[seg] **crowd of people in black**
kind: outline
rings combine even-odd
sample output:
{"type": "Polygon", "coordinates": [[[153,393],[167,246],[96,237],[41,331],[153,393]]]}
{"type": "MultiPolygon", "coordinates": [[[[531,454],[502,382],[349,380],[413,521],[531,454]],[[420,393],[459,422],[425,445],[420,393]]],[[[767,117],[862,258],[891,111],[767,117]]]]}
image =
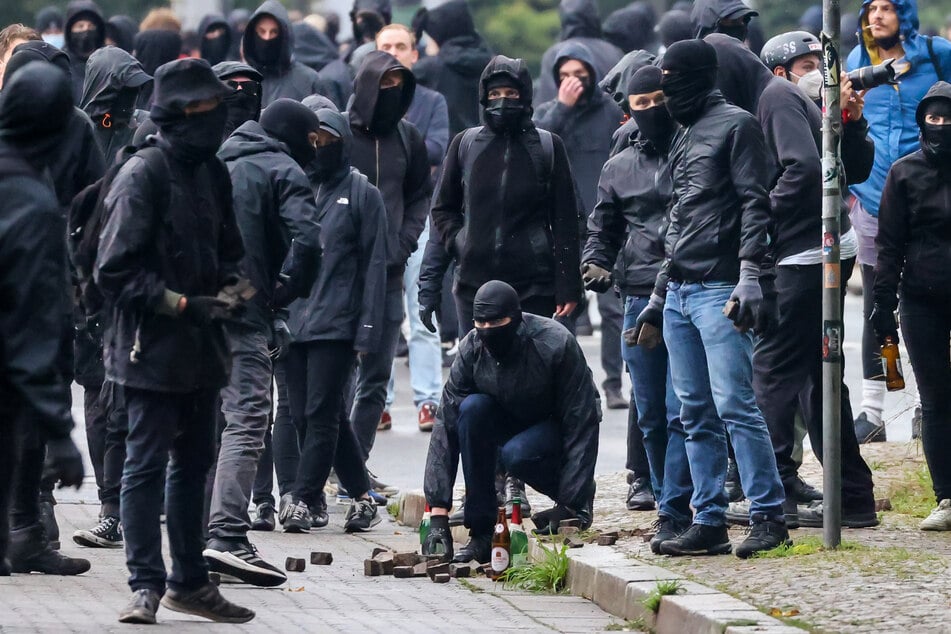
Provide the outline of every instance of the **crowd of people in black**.
{"type": "Polygon", "coordinates": [[[409,26],[393,23],[389,0],[354,0],[352,41],[338,42],[338,15],[290,15],[278,0],[267,0],[255,11],[207,16],[189,33],[169,9],[153,9],[138,26],[129,16],[104,17],[92,0],[77,0],[0,33],[0,573],[83,574],[92,564],[61,553],[53,487],[82,485],[84,460],[71,438],[71,381],[82,386],[88,451],[101,504],[99,523],[72,536],[84,548],[125,548],[132,596],[118,620],[153,624],[158,606],[223,622],[246,623],[255,613],[223,598],[208,571],[251,585],[279,586],[287,576],[260,556],[248,536],[253,529],[305,533],[328,526],[328,490],[348,505],[343,529],[363,533],[380,522],[378,507],[398,491],[366,469],[376,435],[392,426],[393,370],[404,323],[418,428],[432,433],[423,482],[433,518],[422,550],[458,561],[488,561],[497,508],[530,510],[526,484],[555,503],[531,516],[539,533],[557,532],[561,520],[593,521],[601,404],[629,411],[627,509],[658,511],[652,551],[671,556],[729,554],[728,523],[750,526],[735,552],[742,559],[790,542],[790,529],[823,524],[823,495],[799,476],[803,435],[822,457],[823,287],[845,289],[857,263],[864,287],[863,386],[858,416],[842,381],[842,522],[847,527],[877,526],[872,476],[858,446],[885,439],[880,344],[904,339],[921,398],[917,421],[938,504],[921,529],[951,531],[951,290],[951,41],[920,33],[915,0],[865,0],[842,20],[847,72],[886,62],[895,73],[891,83],[856,86],[841,73],[842,159],[832,167],[821,154],[823,66],[820,10],[809,8],[798,29],[766,39],[754,10],[739,0],[678,1],[661,17],[643,0],[600,20],[595,0],[561,0],[561,39],[545,52],[537,78],[523,60],[495,54],[477,31],[465,0],[420,9],[409,26]],[[576,336],[589,330],[587,296],[597,299],[605,380],[599,391],[576,336]],[[840,236],[822,226],[823,180],[833,174],[843,187],[840,236]],[[467,495],[453,513],[453,491],[460,462],[467,495]],[[467,526],[469,543],[454,549],[450,526],[467,526]],[[840,270],[822,268],[826,249],[839,250],[840,270]],[[172,565],[168,572],[161,552],[164,521],[172,565]],[[621,394],[625,368],[634,388],[621,394]]]}

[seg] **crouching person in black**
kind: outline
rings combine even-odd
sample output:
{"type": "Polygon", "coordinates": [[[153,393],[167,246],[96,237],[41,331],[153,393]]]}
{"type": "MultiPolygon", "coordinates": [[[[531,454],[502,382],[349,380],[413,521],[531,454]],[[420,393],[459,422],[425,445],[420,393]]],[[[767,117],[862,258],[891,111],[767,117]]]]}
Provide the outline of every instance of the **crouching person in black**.
{"type": "Polygon", "coordinates": [[[470,540],[452,560],[489,562],[497,502],[494,484],[497,453],[505,470],[554,500],[557,506],[532,516],[539,532],[556,532],[561,520],[579,518],[583,527],[590,527],[595,489],[594,475],[601,411],[598,392],[580,346],[566,328],[551,319],[522,312],[516,291],[504,282],[493,280],[483,285],[476,294],[473,307],[475,329],[461,341],[442,398],[427,458],[424,489],[432,511],[431,529],[422,551],[427,554],[442,548],[452,558],[452,541],[448,525],[448,515],[460,454],[466,486],[465,524],[470,530],[470,540]]]}

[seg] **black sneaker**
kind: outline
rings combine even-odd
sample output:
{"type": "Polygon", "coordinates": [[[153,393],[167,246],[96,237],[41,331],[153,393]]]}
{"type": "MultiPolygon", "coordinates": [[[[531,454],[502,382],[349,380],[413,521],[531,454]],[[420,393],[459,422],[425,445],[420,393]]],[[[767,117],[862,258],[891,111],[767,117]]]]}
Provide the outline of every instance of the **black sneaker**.
{"type": "Polygon", "coordinates": [[[366,532],[381,521],[377,511],[377,506],[370,500],[361,499],[353,501],[345,517],[344,531],[348,533],[357,532],[366,532]]]}
{"type": "Polygon", "coordinates": [[[248,541],[226,540],[210,538],[205,549],[202,554],[208,564],[210,571],[233,577],[244,583],[262,587],[275,587],[284,583],[287,578],[285,574],[277,568],[261,559],[258,555],[256,547],[248,541]]]}
{"type": "Polygon", "coordinates": [[[285,533],[308,533],[312,525],[313,521],[307,504],[301,501],[297,501],[290,503],[284,507],[279,517],[285,533]]]}
{"type": "Polygon", "coordinates": [[[311,516],[311,528],[325,528],[329,523],[329,517],[326,502],[323,502],[309,508],[311,516]]]}
{"type": "Polygon", "coordinates": [[[460,549],[455,552],[452,561],[454,563],[467,563],[474,560],[481,564],[487,563],[491,560],[492,538],[492,533],[482,535],[471,535],[469,541],[460,549]]]}
{"type": "Polygon", "coordinates": [[[54,510],[54,503],[48,500],[41,499],[38,506],[39,512],[38,519],[43,526],[51,549],[55,550],[59,550],[61,546],[60,539],[60,533],[54,510]]]}
{"type": "Polygon", "coordinates": [[[651,527],[657,531],[650,542],[651,551],[655,554],[661,554],[660,545],[665,541],[671,540],[680,536],[691,525],[688,523],[682,523],[661,514],[651,527]]]}
{"type": "Polygon", "coordinates": [[[729,502],[738,502],[743,499],[745,495],[742,488],[738,471],[738,467],[735,461],[729,459],[724,488],[729,502]]]}
{"type": "Polygon", "coordinates": [[[221,595],[217,587],[211,582],[194,591],[188,592],[179,592],[169,589],[161,599],[161,605],[173,611],[203,617],[215,622],[230,623],[245,623],[253,619],[255,614],[252,610],[239,606],[228,601],[221,595]]]}
{"type": "Polygon", "coordinates": [[[886,442],[886,435],[885,426],[881,424],[877,425],[868,420],[866,413],[862,412],[854,421],[854,427],[856,436],[859,444],[886,442]]]}
{"type": "Polygon", "coordinates": [[[531,506],[528,500],[524,483],[519,479],[512,477],[506,477],[505,490],[506,500],[505,502],[506,516],[511,518],[512,514],[514,497],[518,496],[520,500],[521,516],[525,518],[530,517],[531,511],[531,506]]]}
{"type": "Polygon", "coordinates": [[[784,522],[761,519],[754,519],[749,531],[749,536],[736,548],[736,554],[739,558],[746,559],[759,552],[771,550],[781,545],[792,546],[787,528],[784,522]]]}
{"type": "Polygon", "coordinates": [[[141,589],[134,592],[129,602],[119,615],[118,621],[122,623],[135,624],[156,624],[156,619],[155,615],[159,606],[160,600],[159,594],[152,590],[146,589],[141,589]]]}
{"type": "Polygon", "coordinates": [[[274,505],[270,502],[264,502],[256,506],[256,516],[251,525],[251,530],[269,532],[274,530],[276,526],[274,505]]]}
{"type": "Polygon", "coordinates": [[[726,526],[711,526],[693,523],[684,533],[677,537],[662,542],[659,547],[662,554],[674,556],[699,555],[718,555],[731,553],[732,548],[726,526]]]}
{"type": "Polygon", "coordinates": [[[805,482],[801,477],[797,476],[792,481],[783,484],[787,498],[793,498],[799,504],[808,504],[815,501],[820,501],[824,498],[822,492],[805,482]]]}
{"type": "Polygon", "coordinates": [[[642,476],[634,479],[630,484],[626,500],[626,506],[628,510],[635,511],[645,511],[654,510],[656,506],[654,495],[649,477],[642,476]]]}
{"type": "MultiPolygon", "coordinates": [[[[865,528],[874,527],[879,524],[878,516],[873,510],[865,512],[850,512],[843,509],[842,518],[842,526],[848,528],[865,528]]],[[[814,528],[823,528],[823,502],[815,502],[807,506],[799,506],[798,513],[800,526],[814,528]]]]}
{"type": "Polygon", "coordinates": [[[87,547],[96,548],[123,548],[123,540],[120,521],[118,517],[112,516],[104,516],[94,528],[78,530],[73,534],[73,539],[76,544],[87,547]]]}

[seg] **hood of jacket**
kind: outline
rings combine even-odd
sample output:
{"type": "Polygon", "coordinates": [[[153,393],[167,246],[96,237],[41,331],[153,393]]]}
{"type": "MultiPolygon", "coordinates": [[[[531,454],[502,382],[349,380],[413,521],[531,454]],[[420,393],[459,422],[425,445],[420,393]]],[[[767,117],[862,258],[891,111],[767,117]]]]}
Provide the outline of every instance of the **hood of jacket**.
{"type": "Polygon", "coordinates": [[[507,75],[515,81],[519,88],[520,102],[531,110],[533,95],[533,85],[531,75],[527,66],[523,60],[510,58],[503,55],[496,55],[485,67],[480,78],[479,91],[479,101],[483,107],[487,105],[488,99],[487,85],[490,78],[497,75],[507,75]]]}
{"type": "Polygon", "coordinates": [[[223,143],[218,153],[218,157],[224,161],[230,161],[262,153],[280,153],[289,154],[289,149],[285,144],[267,133],[258,121],[247,121],[237,128],[223,143]]]}
{"type": "Polygon", "coordinates": [[[96,25],[98,32],[97,48],[101,48],[105,43],[105,21],[99,8],[92,0],[73,0],[67,7],[67,17],[64,29],[64,50],[68,53],[72,51],[71,40],[72,40],[71,31],[72,26],[77,22],[81,20],[89,20],[96,25]]]}
{"type": "Polygon", "coordinates": [[[14,53],[6,63],[5,72],[5,81],[9,81],[18,69],[33,61],[44,61],[56,65],[70,78],[71,70],[68,55],[54,46],[44,41],[27,41],[15,47],[14,53]]]}
{"type": "Polygon", "coordinates": [[[657,16],[653,6],[644,0],[639,0],[630,5],[615,11],[609,15],[602,25],[603,37],[626,53],[636,50],[647,48],[656,41],[655,28],[657,21],[657,16]]]}
{"type": "Polygon", "coordinates": [[[354,0],[353,8],[350,13],[351,20],[355,17],[358,12],[365,11],[372,11],[382,16],[388,25],[392,19],[392,5],[390,0],[354,0]]]}
{"type": "Polygon", "coordinates": [[[134,39],[134,56],[141,62],[143,70],[153,76],[159,66],[179,58],[182,48],[182,39],[179,33],[166,30],[146,30],[138,33],[134,39]]]}
{"type": "Polygon", "coordinates": [[[291,66],[294,43],[294,35],[286,8],[277,0],[266,0],[252,15],[244,32],[241,43],[241,49],[245,61],[265,75],[280,73],[286,70],[291,66]],[[255,30],[256,22],[264,17],[270,17],[276,20],[280,26],[281,52],[279,60],[275,67],[269,67],[262,62],[257,55],[255,48],[255,30]]]}
{"type": "Polygon", "coordinates": [[[951,101],[951,84],[944,81],[938,81],[930,88],[923,99],[919,103],[917,107],[915,116],[919,128],[923,127],[924,123],[925,110],[928,104],[939,99],[943,99],[951,101]]]}
{"type": "Polygon", "coordinates": [[[701,34],[708,33],[715,30],[719,21],[726,18],[737,18],[749,14],[758,15],[750,7],[741,0],[696,0],[691,11],[691,18],[701,34]]]}
{"type": "Polygon", "coordinates": [[[322,95],[315,94],[307,97],[302,100],[302,104],[309,108],[316,113],[323,109],[339,110],[332,100],[322,95]]]}
{"type": "Polygon", "coordinates": [[[759,97],[769,82],[775,78],[757,56],[737,39],[721,33],[712,33],[703,39],[716,49],[718,64],[716,86],[727,100],[756,116],[759,97]]]}
{"type": "Polygon", "coordinates": [[[609,71],[598,85],[613,101],[619,105],[626,114],[630,114],[628,101],[627,86],[631,76],[641,68],[654,63],[656,58],[652,54],[642,50],[636,50],[628,53],[609,71]]]}
{"type": "Polygon", "coordinates": [[[128,53],[117,47],[104,47],[94,52],[87,61],[85,77],[80,107],[94,120],[110,111],[116,97],[122,88],[138,88],[147,83],[152,81],[152,77],[144,71],[142,64],[128,53]]]}
{"type": "Polygon", "coordinates": [[[228,43],[228,50],[231,46],[233,33],[230,25],[227,19],[222,14],[207,14],[200,21],[197,33],[199,37],[203,40],[206,33],[215,29],[224,28],[224,34],[219,37],[224,37],[228,43]]]}
{"type": "Polygon", "coordinates": [[[110,18],[107,22],[105,27],[107,36],[114,42],[117,47],[121,48],[127,52],[131,52],[133,48],[135,35],[138,33],[138,25],[130,16],[124,15],[117,15],[110,18]]]}
{"type": "Polygon", "coordinates": [[[418,26],[423,30],[441,47],[446,42],[457,37],[476,34],[473,18],[470,10],[465,0],[451,0],[427,12],[418,26]]]}
{"type": "Polygon", "coordinates": [[[551,70],[556,85],[560,84],[559,70],[562,64],[569,60],[577,60],[584,64],[587,69],[593,86],[600,82],[601,78],[598,74],[593,55],[590,49],[582,43],[575,41],[570,41],[559,47],[557,56],[551,70]]]}
{"type": "MultiPolygon", "coordinates": [[[[342,178],[345,175],[350,173],[352,148],[353,144],[353,135],[352,130],[345,114],[338,112],[334,107],[317,109],[316,112],[321,128],[331,133],[340,138],[343,144],[341,169],[337,177],[342,178]]],[[[337,178],[332,179],[336,182],[337,178]]]]}
{"type": "Polygon", "coordinates": [[[58,27],[62,30],[64,23],[64,17],[60,9],[54,6],[48,6],[41,9],[35,14],[34,28],[39,34],[53,26],[58,27]]]}
{"type": "MultiPolygon", "coordinates": [[[[918,46],[919,19],[918,15],[917,0],[890,0],[894,7],[899,20],[899,32],[906,55],[906,59],[913,64],[921,58],[928,55],[926,46],[918,46]]],[[[859,21],[857,29],[857,35],[861,48],[861,61],[858,67],[873,64],[877,64],[883,61],[879,56],[877,46],[871,32],[866,29],[868,25],[868,8],[873,0],[863,0],[859,13],[859,21]]]]}
{"type": "Polygon", "coordinates": [[[257,70],[243,62],[231,60],[220,62],[212,67],[214,73],[220,80],[225,81],[230,78],[239,75],[244,75],[257,82],[261,82],[263,78],[257,70]]]}
{"type": "Polygon", "coordinates": [[[595,0],[561,0],[559,7],[559,12],[561,23],[560,39],[564,41],[570,38],[585,37],[600,38],[602,34],[601,29],[601,22],[595,0]]]}
{"type": "Polygon", "coordinates": [[[384,74],[391,70],[400,70],[403,74],[401,114],[405,115],[414,97],[416,81],[413,74],[388,53],[374,50],[367,54],[354,79],[354,92],[349,108],[349,118],[351,125],[366,129],[371,125],[379,93],[379,85],[384,74]]]}
{"type": "Polygon", "coordinates": [[[293,52],[294,59],[317,71],[321,70],[328,64],[340,58],[336,47],[325,34],[303,22],[292,25],[294,47],[293,52]]]}

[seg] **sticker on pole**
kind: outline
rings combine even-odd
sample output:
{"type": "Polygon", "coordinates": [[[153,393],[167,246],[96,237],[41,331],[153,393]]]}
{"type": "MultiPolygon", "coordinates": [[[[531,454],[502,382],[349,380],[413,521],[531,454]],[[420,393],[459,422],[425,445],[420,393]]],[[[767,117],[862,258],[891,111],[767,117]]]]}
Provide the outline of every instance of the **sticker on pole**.
{"type": "Polygon", "coordinates": [[[823,49],[824,85],[827,88],[838,87],[840,83],[840,63],[839,54],[834,42],[826,33],[821,33],[821,40],[823,49]]]}
{"type": "Polygon", "coordinates": [[[822,361],[828,363],[840,363],[842,358],[842,321],[837,321],[826,320],[823,322],[822,343],[822,361]]]}

